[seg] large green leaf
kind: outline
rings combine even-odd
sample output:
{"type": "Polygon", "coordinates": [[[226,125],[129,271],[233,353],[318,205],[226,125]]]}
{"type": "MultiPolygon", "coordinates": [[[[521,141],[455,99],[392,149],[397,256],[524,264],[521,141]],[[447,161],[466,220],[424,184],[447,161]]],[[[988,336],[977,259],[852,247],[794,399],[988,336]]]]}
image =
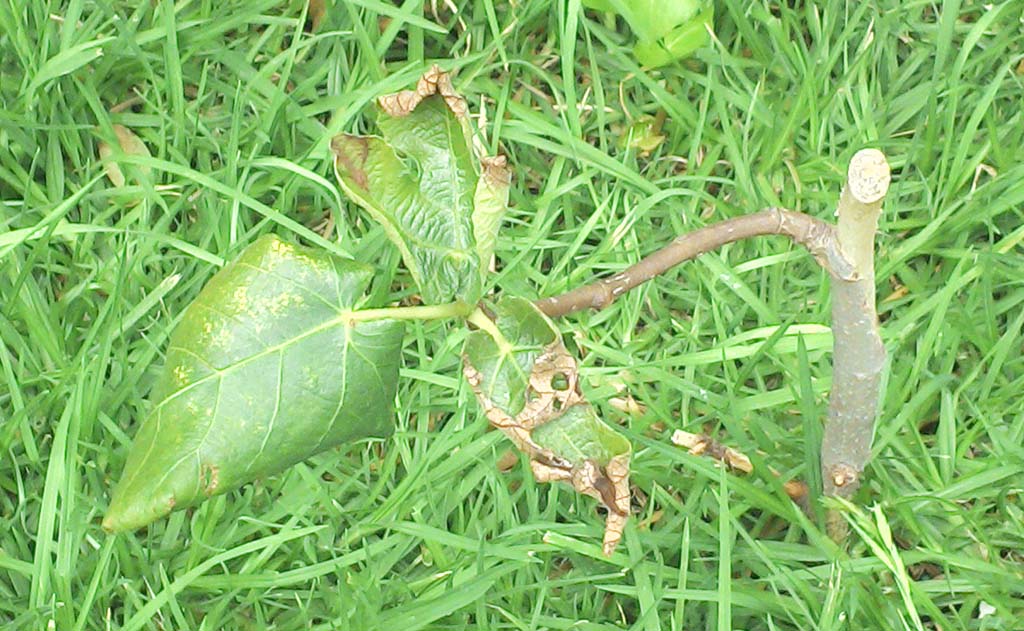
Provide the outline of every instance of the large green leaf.
{"type": "Polygon", "coordinates": [[[336,175],[344,192],[381,224],[398,248],[426,303],[435,304],[459,300],[474,304],[481,295],[483,263],[476,246],[473,221],[474,201],[479,179],[477,162],[473,152],[465,102],[454,92],[448,76],[435,67],[420,80],[416,90],[381,97],[378,125],[384,137],[341,134],[332,140],[336,175]]]}
{"type": "Polygon", "coordinates": [[[531,460],[531,468],[538,481],[566,481],[580,492],[600,499],[608,510],[604,547],[605,554],[611,554],[619,540],[629,511],[628,473],[631,448],[628,440],[601,421],[593,407],[586,402],[578,387],[578,371],[575,360],[569,355],[552,323],[530,301],[513,297],[504,299],[496,305],[494,321],[476,316],[472,321],[481,328],[468,336],[464,349],[464,372],[490,422],[506,434],[531,460]]]}
{"type": "Polygon", "coordinates": [[[233,262],[215,275],[184,313],[170,340],[165,366],[151,396],[155,406],[138,432],[103,524],[111,532],[139,528],[176,509],[194,505],[209,496],[224,493],[250,481],[276,473],[312,455],[350,440],[390,435],[403,331],[402,323],[381,317],[384,310],[360,311],[360,299],[372,273],[366,266],[339,259],[325,252],[291,245],[269,235],[251,245],[233,262]]]}

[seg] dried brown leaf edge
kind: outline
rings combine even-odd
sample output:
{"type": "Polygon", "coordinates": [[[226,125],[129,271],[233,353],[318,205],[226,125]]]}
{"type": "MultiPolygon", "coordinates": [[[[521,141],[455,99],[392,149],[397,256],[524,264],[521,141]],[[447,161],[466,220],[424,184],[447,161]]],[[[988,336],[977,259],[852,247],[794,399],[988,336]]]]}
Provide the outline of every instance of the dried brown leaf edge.
{"type": "Polygon", "coordinates": [[[567,417],[598,417],[580,391],[578,366],[561,341],[557,338],[543,348],[533,364],[523,396],[523,408],[513,416],[494,402],[485,390],[485,378],[464,354],[464,374],[491,425],[503,432],[530,460],[531,469],[537,482],[561,481],[568,483],[578,492],[595,498],[608,510],[602,549],[605,556],[610,556],[620,541],[630,510],[629,470],[630,452],[611,454],[606,460],[587,456],[580,450],[558,450],[547,447],[534,440],[534,432],[542,426],[567,417]]]}

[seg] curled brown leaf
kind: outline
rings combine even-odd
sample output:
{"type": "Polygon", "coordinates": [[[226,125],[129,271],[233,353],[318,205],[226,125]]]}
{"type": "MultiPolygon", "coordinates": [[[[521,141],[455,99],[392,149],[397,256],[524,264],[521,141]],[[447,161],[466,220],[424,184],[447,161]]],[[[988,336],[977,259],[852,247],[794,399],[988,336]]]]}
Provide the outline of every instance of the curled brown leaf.
{"type": "Polygon", "coordinates": [[[395,117],[405,116],[412,112],[422,100],[436,93],[443,97],[450,110],[458,117],[465,117],[468,109],[465,101],[455,90],[451,82],[450,75],[434,65],[421,77],[414,90],[405,90],[400,92],[379,97],[378,102],[381,108],[389,115],[395,117]]]}
{"type": "MultiPolygon", "coordinates": [[[[734,448],[729,447],[709,436],[702,434],[695,434],[681,430],[676,430],[671,437],[673,444],[686,448],[690,454],[699,456],[704,455],[724,464],[731,469],[746,474],[753,473],[754,467],[749,457],[734,448]]],[[[783,483],[783,488],[788,496],[803,507],[808,502],[809,490],[807,484],[799,480],[788,480],[783,483]]],[[[780,473],[773,468],[769,467],[769,471],[776,477],[780,477],[780,473]]]]}
{"type": "MultiPolygon", "coordinates": [[[[126,127],[119,124],[113,124],[113,128],[120,150],[127,155],[151,157],[151,153],[139,137],[126,127]]],[[[116,161],[115,149],[105,141],[101,141],[98,145],[99,157],[106,162],[105,169],[108,178],[115,187],[124,187],[127,180],[119,165],[116,161]]],[[[150,167],[140,167],[140,172],[149,175],[150,167]]]]}
{"type": "Polygon", "coordinates": [[[576,461],[538,444],[533,437],[534,430],[563,416],[574,406],[589,407],[579,388],[579,376],[577,364],[560,340],[556,340],[543,348],[532,365],[521,411],[513,416],[494,403],[484,389],[484,377],[468,358],[464,356],[464,374],[490,423],[505,434],[520,450],[528,455],[532,472],[538,482],[562,481],[571,485],[577,492],[593,497],[602,503],[607,510],[603,549],[605,555],[610,556],[621,539],[630,511],[629,468],[630,456],[629,452],[613,455],[603,466],[592,458],[576,461]]]}

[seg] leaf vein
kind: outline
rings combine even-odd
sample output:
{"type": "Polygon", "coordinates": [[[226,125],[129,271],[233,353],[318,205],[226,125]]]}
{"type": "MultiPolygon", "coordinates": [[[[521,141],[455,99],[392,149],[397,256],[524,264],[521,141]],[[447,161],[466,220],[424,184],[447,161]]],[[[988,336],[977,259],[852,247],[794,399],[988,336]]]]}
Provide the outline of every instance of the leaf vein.
{"type": "Polygon", "coordinates": [[[278,351],[278,375],[275,400],[275,405],[263,440],[257,453],[246,467],[245,472],[248,473],[263,454],[273,432],[275,423],[280,411],[280,407],[283,387],[284,369],[284,362],[283,351],[278,351]]]}

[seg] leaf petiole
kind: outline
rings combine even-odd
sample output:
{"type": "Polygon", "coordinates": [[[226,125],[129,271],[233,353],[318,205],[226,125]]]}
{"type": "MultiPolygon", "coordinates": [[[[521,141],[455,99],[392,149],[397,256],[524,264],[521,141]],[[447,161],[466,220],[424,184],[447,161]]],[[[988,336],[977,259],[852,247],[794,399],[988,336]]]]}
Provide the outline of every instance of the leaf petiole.
{"type": "Polygon", "coordinates": [[[467,321],[475,326],[489,335],[502,353],[510,353],[513,348],[513,346],[498,328],[496,324],[478,307],[467,317],[467,321]]]}
{"type": "Polygon", "coordinates": [[[460,300],[449,303],[433,305],[381,308],[365,309],[351,312],[348,318],[352,321],[368,321],[384,319],[407,320],[418,320],[423,321],[450,318],[468,318],[475,306],[460,300]]]}

